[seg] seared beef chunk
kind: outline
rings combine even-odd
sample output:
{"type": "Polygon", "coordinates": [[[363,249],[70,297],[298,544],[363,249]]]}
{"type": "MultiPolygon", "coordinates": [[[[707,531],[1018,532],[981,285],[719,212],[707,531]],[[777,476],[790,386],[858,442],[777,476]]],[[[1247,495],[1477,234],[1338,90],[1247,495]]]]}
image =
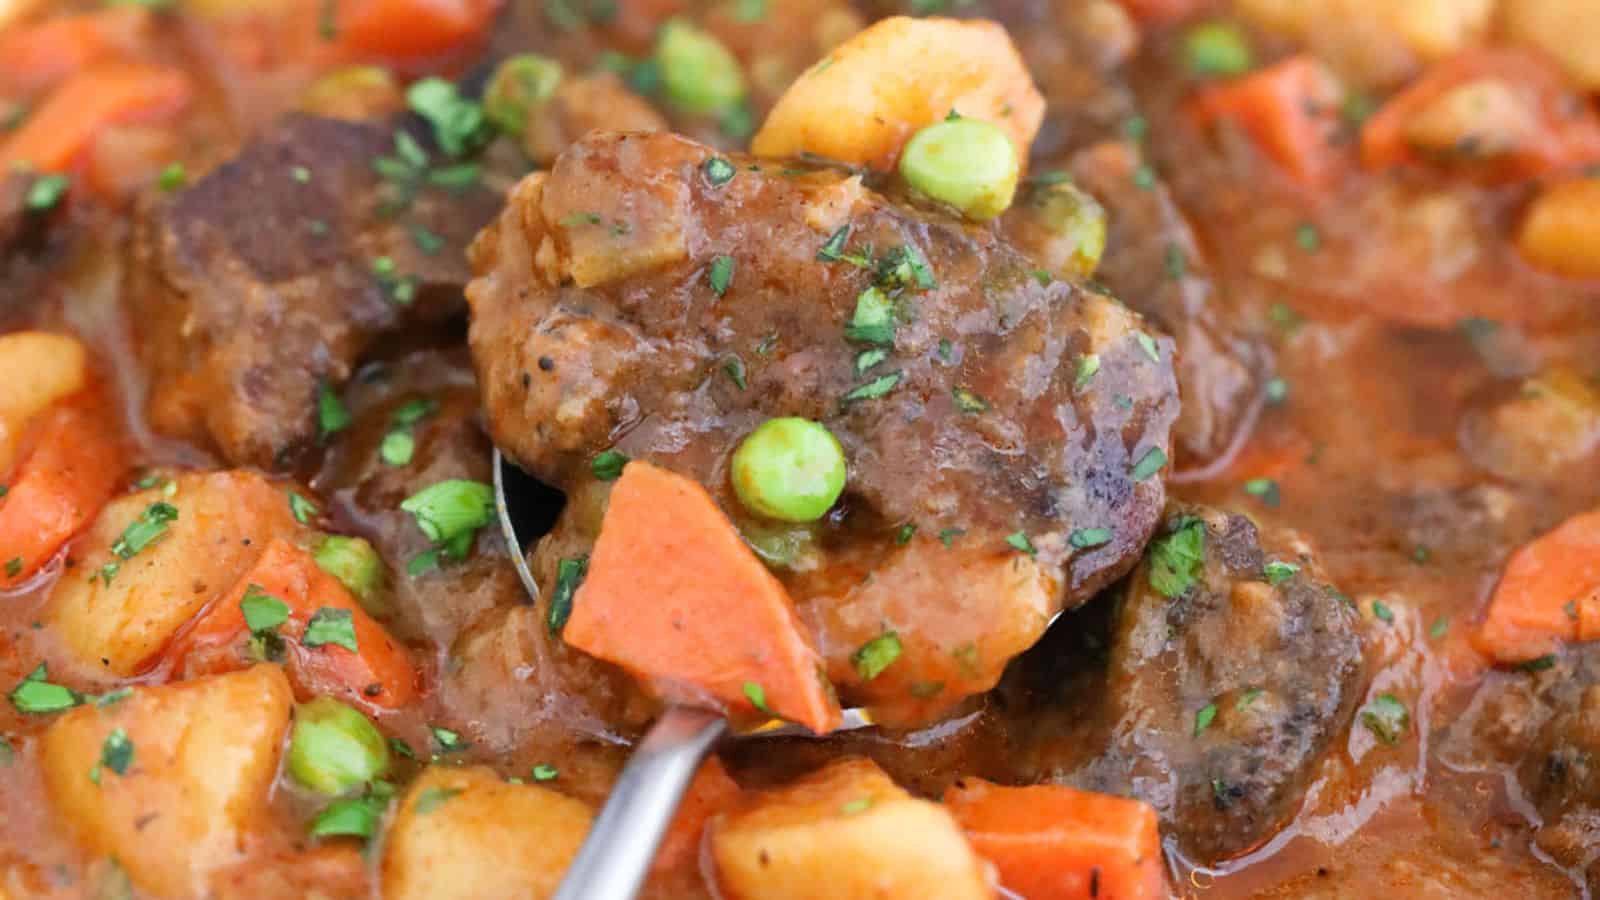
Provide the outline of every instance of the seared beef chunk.
{"type": "Polygon", "coordinates": [[[568,492],[572,503],[537,564],[549,584],[558,559],[585,551],[596,532],[607,489],[592,471],[595,455],[611,447],[689,475],[704,483],[784,579],[847,702],[870,703],[916,719],[993,685],[1006,661],[1035,641],[1053,612],[1078,604],[1130,568],[1160,515],[1162,471],[1177,405],[1171,345],[1114,300],[1069,282],[1037,277],[1030,262],[987,230],[895,204],[845,172],[716,155],[710,149],[674,136],[593,133],[563,154],[549,174],[532,176],[515,189],[506,212],[473,246],[472,345],[493,435],[528,471],[568,492]],[[843,443],[851,466],[846,494],[830,516],[812,526],[776,527],[745,514],[727,483],[727,461],[739,440],[765,418],[798,415],[823,422],[843,443]],[[896,632],[904,652],[882,675],[863,681],[849,657],[886,630],[896,632]]]}
{"type": "Polygon", "coordinates": [[[1584,872],[1590,891],[1600,890],[1600,753],[1600,645],[1588,644],[1523,665],[1519,670],[1490,673],[1462,715],[1446,731],[1440,756],[1448,764],[1468,769],[1497,764],[1514,769],[1525,797],[1533,806],[1541,823],[1534,841],[1561,865],[1584,872]]]}
{"type": "Polygon", "coordinates": [[[342,394],[353,423],[330,448],[312,485],[318,495],[329,499],[329,513],[344,532],[367,537],[383,557],[391,576],[381,595],[389,627],[404,638],[419,638],[450,650],[436,681],[452,721],[477,743],[503,749],[528,743],[547,750],[576,733],[603,734],[638,723],[648,711],[628,679],[609,666],[570,649],[532,616],[497,526],[482,528],[467,558],[409,571],[433,546],[400,503],[427,487],[452,478],[491,482],[491,447],[478,419],[479,399],[466,349],[412,351],[365,365],[342,394]]]}
{"type": "MultiPolygon", "coordinates": [[[[1246,517],[1196,507],[1174,513],[1127,584],[1111,630],[1107,676],[1089,692],[1091,709],[1041,720],[1019,778],[1057,778],[1085,788],[1136,796],[1155,805],[1186,856],[1209,863],[1239,855],[1272,836],[1294,816],[1330,742],[1348,726],[1366,679],[1361,618],[1353,604],[1327,582],[1307,547],[1292,536],[1262,544],[1257,528],[1246,517]]],[[[1081,694],[1086,680],[1079,676],[1068,683],[1081,694]]]]}
{"type": "Polygon", "coordinates": [[[375,337],[409,325],[440,320],[459,310],[458,291],[467,274],[461,247],[496,209],[498,199],[486,189],[422,189],[404,209],[397,208],[395,187],[378,174],[374,161],[397,153],[394,133],[386,127],[293,115],[247,146],[240,155],[148,212],[135,237],[128,299],[140,357],[151,374],[148,415],[155,429],[214,446],[229,463],[281,468],[291,453],[317,435],[316,403],[319,382],[341,382],[375,337]]]}

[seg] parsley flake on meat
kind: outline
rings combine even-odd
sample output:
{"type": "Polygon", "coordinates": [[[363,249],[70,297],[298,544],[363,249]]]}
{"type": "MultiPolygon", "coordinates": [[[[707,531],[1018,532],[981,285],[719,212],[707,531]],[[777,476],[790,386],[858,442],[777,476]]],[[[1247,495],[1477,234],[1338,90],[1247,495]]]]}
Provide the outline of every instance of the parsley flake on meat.
{"type": "Polygon", "coordinates": [[[1206,533],[1205,523],[1193,517],[1183,520],[1171,533],[1151,543],[1149,580],[1151,587],[1169,599],[1181,596],[1194,586],[1203,563],[1206,533]]]}

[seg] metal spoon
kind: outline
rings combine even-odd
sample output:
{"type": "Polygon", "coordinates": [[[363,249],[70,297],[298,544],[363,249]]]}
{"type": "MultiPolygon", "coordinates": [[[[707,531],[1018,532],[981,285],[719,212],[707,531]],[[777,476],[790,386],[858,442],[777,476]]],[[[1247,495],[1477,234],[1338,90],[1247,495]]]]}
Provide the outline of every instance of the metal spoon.
{"type": "MultiPolygon", "coordinates": [[[[727,721],[717,712],[682,706],[669,706],[635,749],[554,896],[556,900],[628,900],[636,896],[687,787],[708,751],[727,730],[727,721]]],[[[494,483],[497,514],[517,572],[530,597],[537,601],[542,593],[528,566],[512,507],[517,498],[549,497],[551,491],[506,461],[497,448],[494,453],[494,483]]],[[[873,723],[865,710],[847,709],[840,731],[870,727],[873,723]]],[[[811,735],[810,731],[792,724],[762,728],[753,734],[764,736],[811,735]]]]}

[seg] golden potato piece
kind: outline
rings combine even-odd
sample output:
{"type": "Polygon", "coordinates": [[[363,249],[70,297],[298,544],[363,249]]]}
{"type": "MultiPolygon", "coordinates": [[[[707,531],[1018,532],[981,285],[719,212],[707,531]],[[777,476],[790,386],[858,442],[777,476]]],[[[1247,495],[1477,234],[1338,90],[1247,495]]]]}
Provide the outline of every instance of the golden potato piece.
{"type": "Polygon", "coordinates": [[[585,803],[540,786],[508,783],[486,767],[462,768],[434,767],[422,774],[407,791],[388,834],[382,868],[382,887],[385,900],[536,900],[552,896],[589,829],[593,814],[585,803]]]}
{"type": "Polygon", "coordinates": [[[893,783],[875,763],[860,758],[840,760],[785,787],[755,795],[744,807],[714,823],[710,844],[722,894],[732,900],[871,900],[878,898],[919,897],[959,900],[993,897],[986,865],[974,853],[952,816],[941,805],[913,797],[893,783]]]}
{"type": "Polygon", "coordinates": [[[239,857],[241,834],[260,818],[277,770],[280,746],[289,721],[293,695],[286,678],[277,666],[263,665],[248,670],[161,687],[135,688],[131,696],[113,704],[84,706],[62,715],[43,735],[40,757],[48,795],[61,821],[91,855],[115,857],[136,886],[152,894],[167,897],[203,896],[208,872],[239,857]]]}
{"type": "Polygon", "coordinates": [[[29,420],[63,398],[82,389],[88,378],[85,347],[75,339],[67,336],[40,332],[20,332],[0,336],[0,383],[6,387],[0,391],[0,476],[4,476],[13,464],[17,441],[29,420]]]}
{"type": "Polygon", "coordinates": [[[1512,39],[1539,49],[1558,62],[1580,88],[1590,91],[1600,90],[1600,0],[1503,0],[1502,15],[1505,30],[1512,39]]]}
{"type": "Polygon", "coordinates": [[[1536,267],[1571,278],[1600,278],[1600,178],[1587,178],[1554,185],[1546,189],[1533,203],[1523,218],[1517,237],[1517,246],[1523,257],[1536,267]]]}
{"type": "Polygon", "coordinates": [[[1293,0],[1238,0],[1234,8],[1243,19],[1264,30],[1279,33],[1303,44],[1330,63],[1343,75],[1366,84],[1391,84],[1414,71],[1417,63],[1449,55],[1480,40],[1488,29],[1494,10],[1494,0],[1293,0]]]}
{"type": "Polygon", "coordinates": [[[882,20],[851,38],[799,77],[780,98],[751,144],[754,154],[779,158],[809,153],[888,171],[893,169],[903,146],[918,129],[945,118],[952,109],[966,117],[986,120],[1006,130],[1023,164],[1043,118],[1044,102],[1010,38],[999,24],[981,20],[894,17],[882,20]]]}
{"type": "Polygon", "coordinates": [[[120,676],[134,675],[158,653],[177,629],[200,610],[213,596],[229,587],[273,537],[290,537],[298,529],[289,507],[287,493],[255,474],[239,470],[180,476],[172,484],[175,490],[160,487],[121,497],[106,505],[75,551],[75,575],[59,580],[49,601],[50,614],[66,646],[86,666],[120,676]],[[113,551],[131,524],[149,518],[156,503],[168,504],[176,513],[159,536],[126,558],[113,551]]]}

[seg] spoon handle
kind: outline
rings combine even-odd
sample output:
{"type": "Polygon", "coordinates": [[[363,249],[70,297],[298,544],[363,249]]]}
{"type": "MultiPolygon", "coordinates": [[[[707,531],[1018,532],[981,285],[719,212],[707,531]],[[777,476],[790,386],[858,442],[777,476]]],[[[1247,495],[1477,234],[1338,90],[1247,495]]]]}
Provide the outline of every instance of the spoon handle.
{"type": "Polygon", "coordinates": [[[682,797],[706,753],[726,729],[726,721],[718,714],[686,707],[670,706],[634,751],[554,896],[555,900],[631,900],[639,890],[682,797]]]}

